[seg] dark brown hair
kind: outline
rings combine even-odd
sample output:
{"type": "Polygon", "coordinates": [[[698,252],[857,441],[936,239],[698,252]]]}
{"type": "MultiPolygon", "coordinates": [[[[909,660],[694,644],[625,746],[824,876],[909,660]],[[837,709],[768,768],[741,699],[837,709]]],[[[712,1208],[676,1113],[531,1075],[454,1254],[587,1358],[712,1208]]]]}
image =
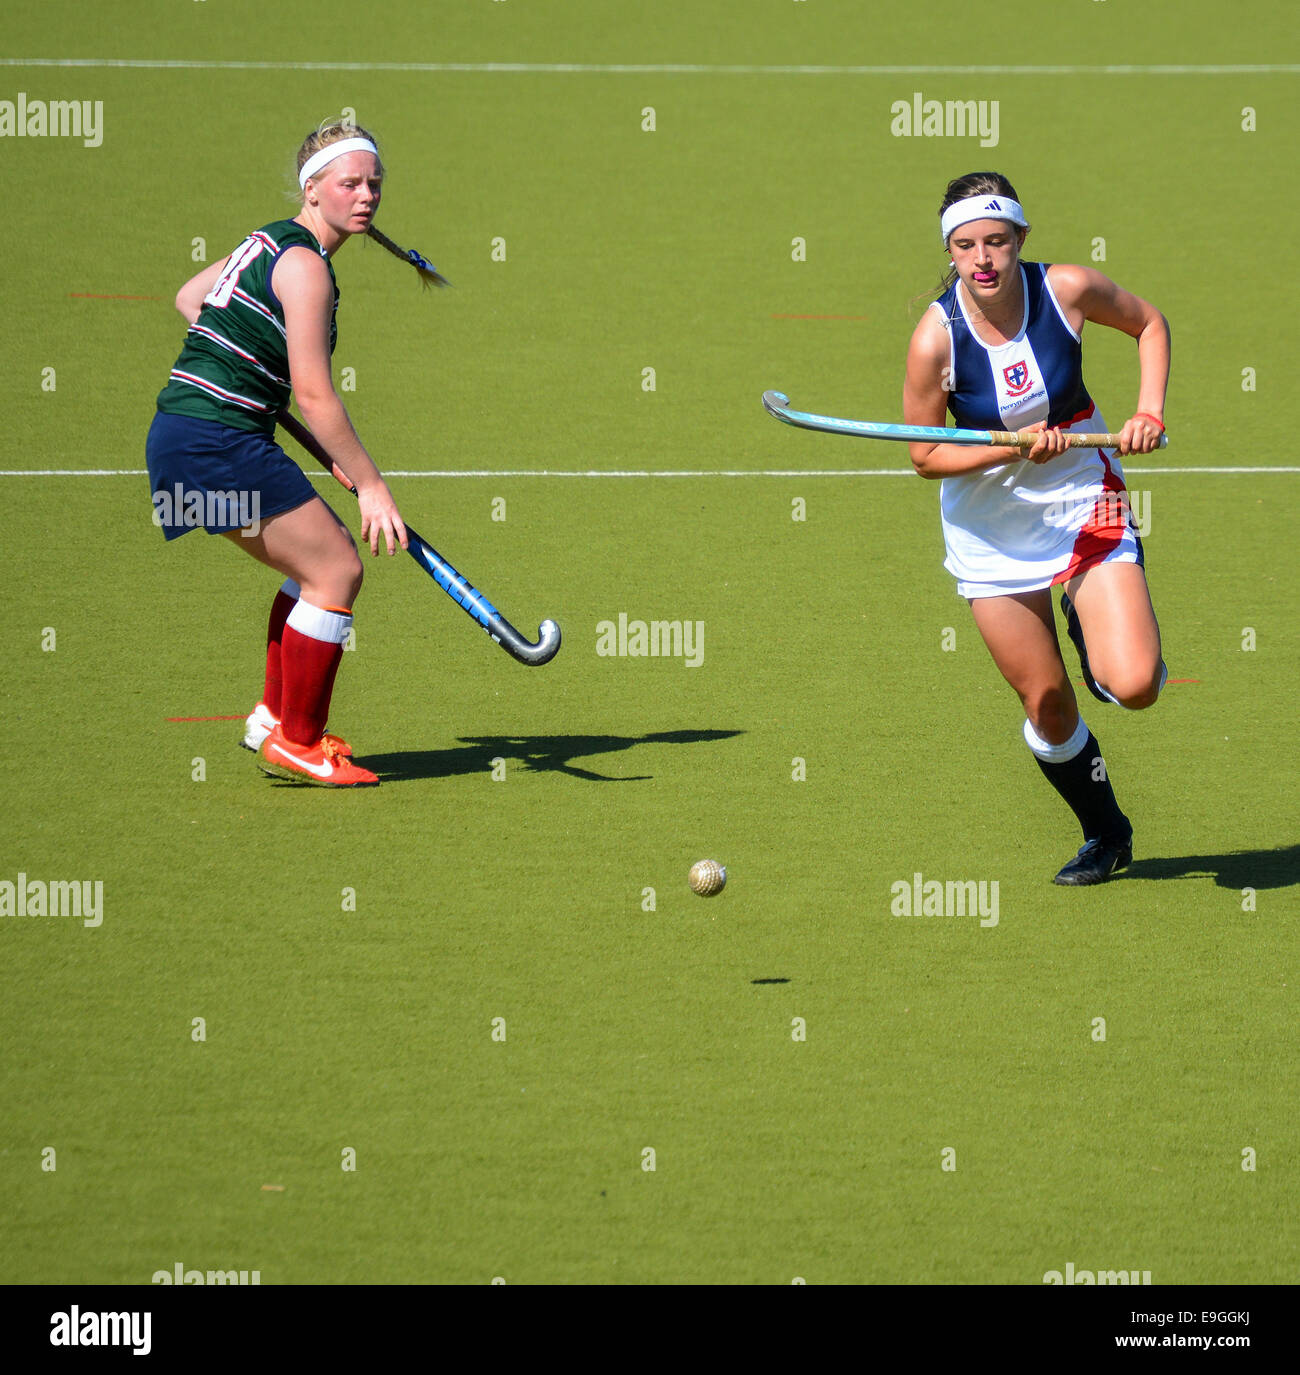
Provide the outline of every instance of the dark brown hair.
{"type": "MultiPolygon", "coordinates": [[[[966,174],[950,181],[938,212],[940,219],[948,207],[968,197],[986,194],[1005,197],[1018,202],[1020,198],[1007,178],[1002,173],[987,171],[966,174]]],[[[936,295],[942,295],[956,282],[958,275],[955,267],[950,267],[941,280],[936,295]]]]}

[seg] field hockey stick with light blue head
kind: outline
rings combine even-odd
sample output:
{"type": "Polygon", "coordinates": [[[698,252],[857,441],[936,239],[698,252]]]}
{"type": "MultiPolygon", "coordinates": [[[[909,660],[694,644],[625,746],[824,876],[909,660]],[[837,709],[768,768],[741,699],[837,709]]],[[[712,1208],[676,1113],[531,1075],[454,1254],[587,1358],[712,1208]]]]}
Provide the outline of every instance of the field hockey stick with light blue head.
{"type": "MultiPolygon", "coordinates": [[[[1019,431],[1013,432],[881,423],[838,418],[794,410],[789,405],[789,398],[781,392],[769,390],[762,394],[762,406],[775,418],[795,427],[837,434],[883,440],[930,443],[946,443],[969,446],[999,445],[1030,449],[1039,437],[1037,431],[1019,431]]],[[[1071,433],[1066,435],[1067,446],[1073,448],[1116,448],[1120,442],[1120,435],[1115,433],[1071,433]]],[[[1164,448],[1168,438],[1162,433],[1157,447],[1164,448]]]]}

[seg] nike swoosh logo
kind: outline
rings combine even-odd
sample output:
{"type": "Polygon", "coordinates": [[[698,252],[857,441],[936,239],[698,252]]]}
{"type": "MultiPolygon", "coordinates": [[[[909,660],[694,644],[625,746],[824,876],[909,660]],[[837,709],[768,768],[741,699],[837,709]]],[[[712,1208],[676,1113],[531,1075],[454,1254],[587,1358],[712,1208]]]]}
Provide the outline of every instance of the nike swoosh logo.
{"type": "Polygon", "coordinates": [[[279,754],[288,761],[320,778],[329,778],[334,770],[332,765],[328,762],[317,765],[292,755],[280,745],[273,746],[279,754]]]}

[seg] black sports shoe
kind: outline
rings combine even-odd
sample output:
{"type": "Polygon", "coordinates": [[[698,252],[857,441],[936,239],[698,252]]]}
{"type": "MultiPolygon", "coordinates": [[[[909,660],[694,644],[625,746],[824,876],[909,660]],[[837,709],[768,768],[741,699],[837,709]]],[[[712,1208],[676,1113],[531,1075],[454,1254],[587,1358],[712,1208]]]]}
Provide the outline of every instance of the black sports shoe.
{"type": "Polygon", "coordinates": [[[1108,703],[1112,700],[1099,689],[1090,671],[1084,639],[1077,613],[1064,590],[1061,594],[1061,608],[1066,622],[1067,634],[1078,652],[1084,681],[1089,691],[1099,700],[1108,703]]]}
{"type": "Polygon", "coordinates": [[[1075,857],[1056,874],[1053,883],[1065,886],[1081,886],[1101,883],[1128,866],[1132,858],[1132,832],[1126,835],[1095,838],[1087,841],[1080,849],[1075,857]]]}

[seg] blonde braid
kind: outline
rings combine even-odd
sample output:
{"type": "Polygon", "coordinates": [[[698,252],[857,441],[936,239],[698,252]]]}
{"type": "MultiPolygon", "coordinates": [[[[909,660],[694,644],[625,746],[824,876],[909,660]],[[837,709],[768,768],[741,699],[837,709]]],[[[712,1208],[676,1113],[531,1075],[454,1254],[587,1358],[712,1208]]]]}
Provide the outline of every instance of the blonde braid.
{"type": "Polygon", "coordinates": [[[396,257],[415,266],[422,283],[426,288],[431,285],[442,287],[451,286],[450,282],[435,269],[418,251],[413,249],[407,250],[402,248],[371,223],[367,230],[367,235],[396,257]]]}

